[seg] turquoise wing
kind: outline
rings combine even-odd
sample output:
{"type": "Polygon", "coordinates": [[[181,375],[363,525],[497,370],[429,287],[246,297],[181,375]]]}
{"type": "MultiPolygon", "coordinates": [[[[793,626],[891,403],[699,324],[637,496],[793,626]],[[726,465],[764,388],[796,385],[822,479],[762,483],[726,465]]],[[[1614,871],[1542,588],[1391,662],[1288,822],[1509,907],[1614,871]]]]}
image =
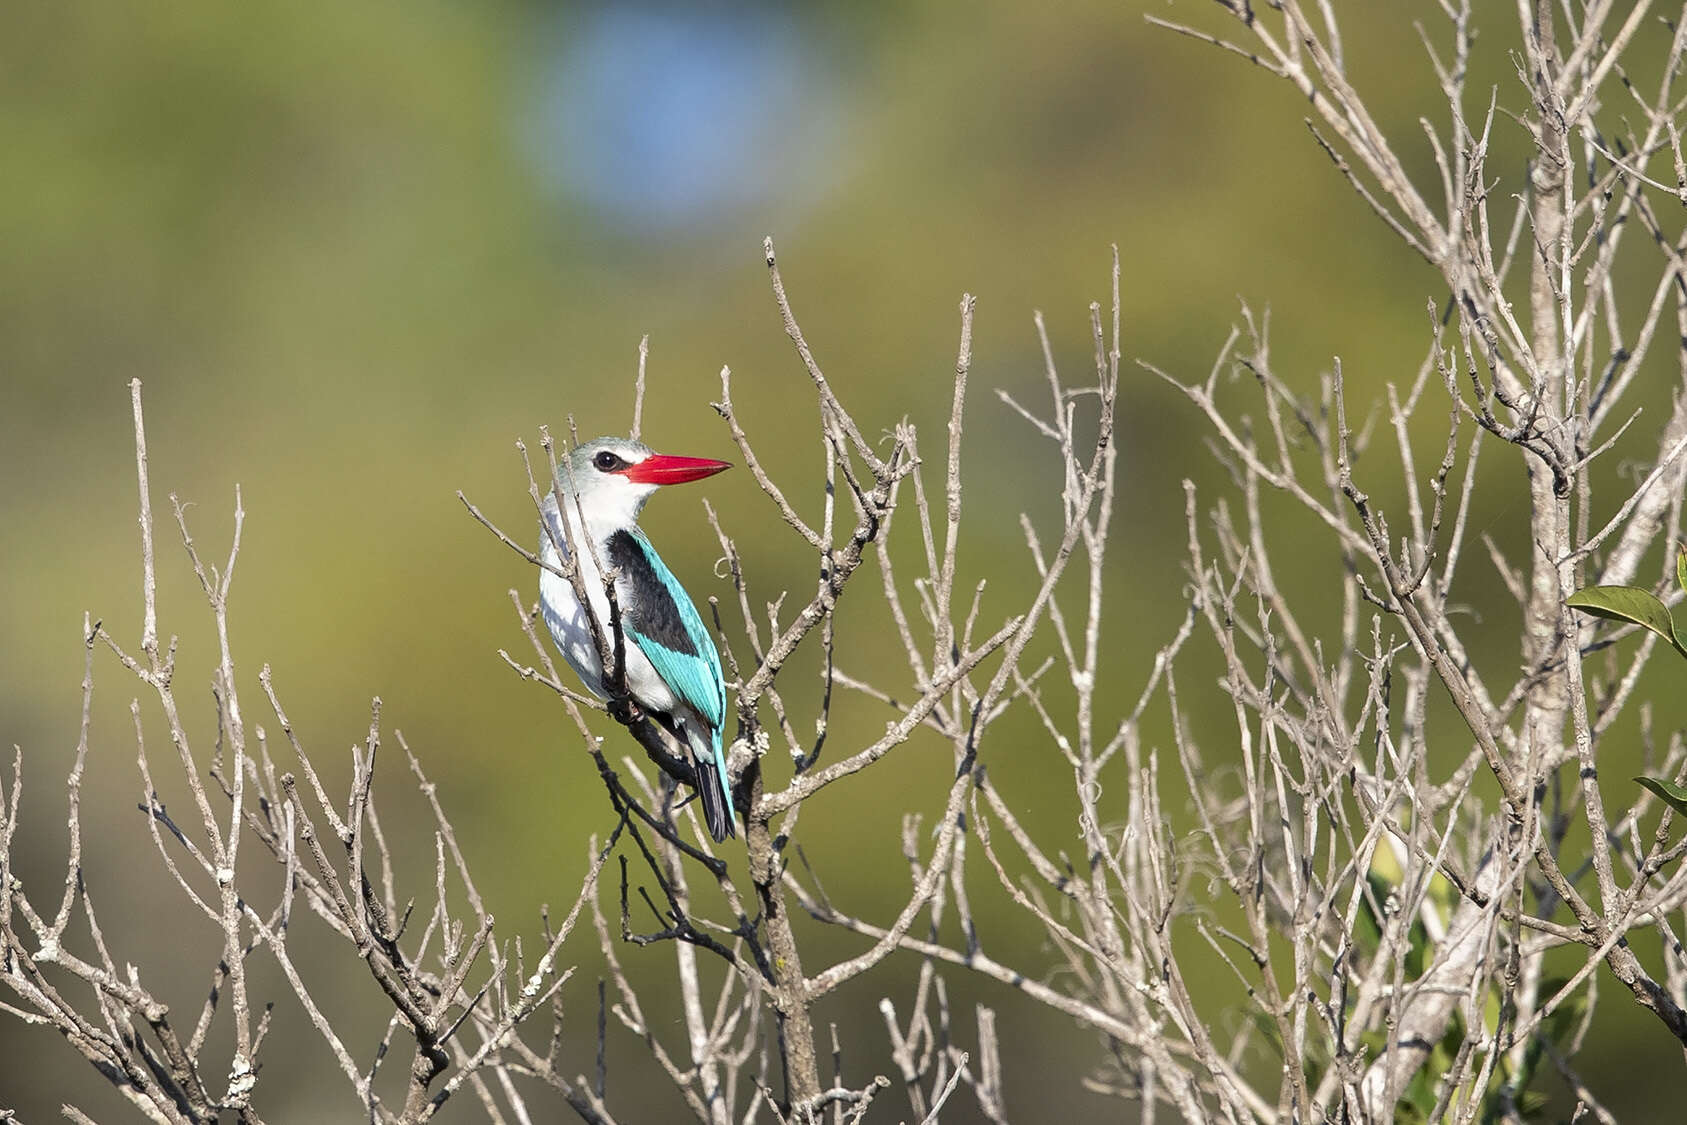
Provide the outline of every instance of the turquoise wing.
{"type": "Polygon", "coordinates": [[[626,608],[626,631],[666,684],[710,726],[715,749],[719,755],[720,732],[725,716],[725,687],[718,651],[691,598],[642,533],[636,530],[615,532],[610,541],[610,562],[631,580],[632,588],[648,591],[626,608]]]}

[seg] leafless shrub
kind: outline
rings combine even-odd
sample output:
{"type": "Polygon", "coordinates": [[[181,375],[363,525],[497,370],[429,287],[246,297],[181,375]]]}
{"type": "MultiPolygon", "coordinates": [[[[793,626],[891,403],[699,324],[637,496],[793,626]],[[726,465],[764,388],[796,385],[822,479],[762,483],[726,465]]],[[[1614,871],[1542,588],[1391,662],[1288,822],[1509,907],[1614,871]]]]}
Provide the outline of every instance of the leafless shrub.
{"type": "MultiPolygon", "coordinates": [[[[580,709],[597,705],[564,685],[533,627],[536,610],[521,618],[537,664],[504,658],[524,676],[548,684],[573,716],[660,899],[665,927],[655,934],[634,933],[624,874],[618,935],[600,914],[597,931],[622,1001],[615,1013],[650,1049],[700,1120],[729,1122],[743,1101],[738,1088],[750,1086],[748,1115],[761,1104],[780,1120],[860,1120],[890,1081],[880,1076],[856,1088],[844,1083],[834,1031],[833,1082],[824,1084],[813,1009],[819,1001],[879,965],[902,945],[922,914],[938,925],[964,848],[967,805],[979,778],[978,745],[986,728],[1026,694],[1020,668],[1028,645],[1046,619],[1080,530],[1072,521],[1021,612],[994,626],[980,626],[978,592],[957,598],[956,550],[962,510],[961,450],[975,302],[964,297],[941,505],[926,496],[916,429],[899,423],[881,454],[827,381],[792,312],[769,240],[765,253],[781,318],[817,394],[827,468],[818,527],[805,520],[765,470],[733,408],[730,370],[722,369],[719,411],[750,472],[791,530],[817,555],[819,580],[806,603],[785,617],[783,593],[756,612],[744,560],[712,510],[740,613],[735,642],[722,631],[726,664],[736,689],[737,734],[732,753],[737,801],[744,817],[750,886],[741,889],[707,843],[692,845],[679,830],[666,788],[653,782],[632,758],[612,767],[580,709]],[[895,917],[860,954],[816,971],[807,968],[790,916],[792,902],[835,920],[788,871],[802,805],[905,745],[922,728],[938,732],[954,746],[956,768],[936,830],[924,844],[914,821],[903,832],[913,887],[895,917]],[[883,593],[906,645],[914,687],[906,702],[835,667],[832,620],[839,598],[869,559],[876,561],[883,593]],[[690,1065],[682,1068],[643,1022],[636,993],[620,967],[613,937],[636,943],[675,942],[677,986],[686,1011],[690,1065]],[[882,737],[823,766],[830,706],[838,689],[866,695],[892,709],[882,737]],[[820,710],[806,740],[777,686],[788,659],[804,642],[821,648],[820,710]],[[905,586],[885,548],[895,511],[910,491],[927,566],[916,582],[905,586]],[[700,877],[718,889],[732,916],[722,921],[693,913],[691,882],[700,877]],[[698,951],[724,961],[729,970],[721,993],[705,996],[697,970],[698,951]],[[781,1066],[776,1077],[755,1047],[763,1019],[771,1021],[781,1066]],[[789,777],[771,783],[762,767],[777,740],[789,764],[789,777]],[[838,512],[840,490],[850,507],[838,512]]],[[[944,986],[927,964],[908,1023],[899,1023],[892,999],[882,1004],[910,1106],[930,1120],[963,1081],[992,1119],[1005,1119],[993,1012],[978,1010],[978,1058],[947,1040],[949,1014],[944,986]]],[[[1087,513],[1101,499],[1116,400],[1117,356],[1098,376],[1099,429],[1087,449],[1069,442],[1063,505],[1087,513]]],[[[641,715],[614,670],[608,712],[631,731],[666,775],[690,781],[689,768],[667,729],[641,715]]],[[[606,668],[620,670],[624,638],[613,620],[598,624],[597,641],[606,668]]],[[[465,501],[473,514],[536,566],[544,564],[465,501]]],[[[557,458],[548,433],[542,440],[555,482],[557,458]]],[[[543,499],[529,465],[529,492],[537,510],[543,499]]],[[[963,891],[954,901],[971,929],[963,891]]]]}
{"type": "MultiPolygon", "coordinates": [[[[1074,705],[1058,715],[1009,657],[1005,665],[1071,768],[1080,812],[1076,837],[1035,838],[979,774],[968,800],[980,847],[1005,893],[1042,923],[1069,970],[1042,983],[992,960],[970,926],[965,948],[897,935],[904,948],[1004,980],[1104,1033],[1113,1057],[1093,1086],[1194,1121],[1520,1119],[1541,1070],[1556,1069],[1589,1114],[1610,1117],[1572,1065],[1595,1007],[1591,978],[1602,965],[1673,1038],[1687,1044],[1687,971],[1677,931],[1687,894],[1668,809],[1650,836],[1640,826],[1657,805],[1625,781],[1601,791],[1597,750],[1633,694],[1657,638],[1646,635],[1631,658],[1590,677],[1583,657],[1611,639],[1563,604],[1578,586],[1642,582],[1675,601],[1670,540],[1679,532],[1687,459],[1687,355],[1677,353],[1672,411],[1648,436],[1647,469],[1618,497],[1598,497],[1589,466],[1615,448],[1636,418],[1618,411],[1635,390],[1668,310],[1687,326],[1686,236],[1657,212],[1659,192],[1687,197],[1646,170],[1667,159],[1683,184],[1676,84],[1686,34],[1679,10],[1660,36],[1639,35],[1650,6],[1521,4],[1517,72],[1528,106],[1509,115],[1532,142],[1526,183],[1505,196],[1487,154],[1500,94],[1467,119],[1465,80],[1475,31],[1469,4],[1442,3],[1447,27],[1423,34],[1451,116],[1443,129],[1424,122],[1440,176],[1427,193],[1413,181],[1347,72],[1333,6],[1284,3],[1223,3],[1240,39],[1169,25],[1241,56],[1295,87],[1317,114],[1312,133],[1367,205],[1441,276],[1446,291],[1429,302],[1429,349],[1414,372],[1389,381],[1383,426],[1353,433],[1340,363],[1313,397],[1300,397],[1272,365],[1264,323],[1250,313],[1205,380],[1161,372],[1207,418],[1236,490],[1204,519],[1192,486],[1187,490],[1191,616],[1162,650],[1141,698],[1118,722],[1098,715],[1104,565],[1113,487],[1110,449],[1092,477],[1074,455],[1070,405],[1050,362],[1051,412],[1020,411],[1070,466],[1061,549],[1047,553],[1051,573],[1075,545],[1089,571],[1088,596],[1074,614],[1046,607],[1074,705]],[[1282,536],[1262,512],[1264,492],[1283,494],[1316,520],[1349,573],[1334,634],[1313,631],[1320,607],[1290,605],[1272,570],[1282,536]],[[1454,587],[1467,545],[1479,536],[1521,616],[1521,668],[1488,669],[1471,656],[1480,623],[1460,614],[1454,587]],[[1222,656],[1236,736],[1217,752],[1197,745],[1175,671],[1194,633],[1208,634],[1222,656]],[[1470,517],[1483,449],[1525,480],[1531,558],[1517,567],[1470,517]],[[1189,987],[1189,966],[1220,957],[1257,1014],[1235,1031],[1189,987]],[[1259,386],[1259,420],[1233,414],[1220,402],[1220,378],[1238,366],[1259,386]],[[1172,713],[1175,765],[1141,742],[1139,721],[1161,699],[1172,713]],[[1652,91],[1630,81],[1621,61],[1641,42],[1660,52],[1652,91]],[[1446,412],[1445,438],[1425,457],[1410,424],[1423,411],[1446,412]],[[1397,485],[1404,498],[1392,526],[1366,490],[1397,485]],[[1627,938],[1648,929],[1663,938],[1657,963],[1645,964],[1627,938]],[[1240,759],[1241,790],[1226,799],[1209,771],[1240,759]],[[1651,280],[1636,287],[1617,263],[1621,253],[1647,261],[1651,280]],[[1581,951],[1566,979],[1547,974],[1552,949],[1581,951]],[[1432,721],[1430,698],[1445,693],[1458,722],[1432,721]],[[1399,473],[1381,468],[1376,437],[1393,445],[1399,473]],[[1186,801],[1193,804],[1196,839],[1178,837],[1186,801]],[[1479,797],[1481,774],[1498,784],[1497,807],[1479,797]],[[1585,862],[1574,853],[1582,824],[1591,838],[1585,862]],[[1516,200],[1512,214],[1491,225],[1502,199],[1516,200]]],[[[1687,759],[1679,732],[1654,756],[1652,771],[1683,781],[1687,759]]],[[[803,894],[816,914],[871,936],[893,932],[803,894]]],[[[1097,387],[1107,402],[1119,355],[1116,329],[1097,387]]],[[[965,851],[944,853],[959,903],[965,851]]]]}
{"type": "MultiPolygon", "coordinates": [[[[69,785],[70,844],[62,893],[51,915],[39,910],[11,866],[22,795],[22,754],[16,756],[0,837],[0,937],[4,942],[0,979],[18,1000],[4,1010],[30,1024],[55,1029],[148,1119],[160,1122],[210,1122],[229,1112],[242,1121],[257,1121],[258,1067],[275,1012],[272,1002],[255,1013],[246,975],[254,954],[274,960],[304,1015],[332,1052],[345,1079],[371,1121],[423,1121],[466,1086],[492,1111],[500,1092],[521,1104],[510,1082],[512,1070],[554,1086],[587,1120],[605,1120],[597,1091],[558,1072],[555,1050],[532,1049],[514,1035],[518,1026],[553,1003],[568,973],[557,964],[560,947],[578,923],[612,845],[593,842],[591,869],[577,897],[530,964],[521,947],[500,944],[434,789],[406,747],[409,764],[435,816],[433,904],[420,919],[401,901],[374,797],[375,765],[382,742],[379,698],[374,701],[367,739],[353,753],[353,781],[342,806],[331,798],[283,709],[266,665],[257,679],[306,785],[290,770],[279,773],[263,725],[247,726],[229,633],[228,602],[245,517],[237,489],[233,540],[223,568],[205,565],[188,530],[183,504],[170,497],[182,542],[209,606],[221,656],[211,685],[217,713],[216,745],[196,750],[181,716],[174,684],[176,640],[160,645],[146,445],[138,380],[131,383],[141,503],[144,614],[138,656],[126,651],[101,623],[87,624],[81,732],[69,785]],[[119,968],[105,941],[83,871],[80,787],[89,748],[94,649],[104,645],[149,691],[167,727],[192,803],[193,820],[178,824],[157,794],[138,700],[131,706],[146,822],[155,850],[186,901],[222,938],[221,954],[209,969],[207,1000],[190,1028],[174,1019],[134,964],[119,968]],[[312,980],[326,975],[291,956],[290,939],[301,904],[305,915],[341,937],[348,956],[361,959],[391,1007],[391,1020],[379,1044],[347,1044],[313,997],[312,980]],[[208,1073],[202,1060],[213,1022],[224,1007],[235,1053],[227,1075],[208,1073]],[[376,1091],[378,1072],[393,1049],[410,1051],[401,1105],[386,1105],[376,1091]],[[282,869],[279,897],[268,904],[253,894],[253,867],[242,843],[282,869]],[[66,935],[79,909],[91,936],[86,953],[74,952],[66,935]],[[453,892],[467,898],[468,914],[452,909],[453,892]]],[[[66,1116],[86,1119],[68,1104],[66,1116]]]]}
{"type": "MultiPolygon", "coordinates": [[[[1442,3],[1446,23],[1423,36],[1451,116],[1427,129],[1438,175],[1414,183],[1347,72],[1333,8],[1222,2],[1238,39],[1175,24],[1292,84],[1317,114],[1312,133],[1366,204],[1439,275],[1422,362],[1388,383],[1381,425],[1353,431],[1340,363],[1308,397],[1273,367],[1264,321],[1249,312],[1205,379],[1161,371],[1208,421],[1234,492],[1207,508],[1186,484],[1188,613],[1129,702],[1110,678],[1103,622],[1116,481],[1122,314],[1115,254],[1111,307],[1091,306],[1094,371],[1075,384],[1059,374],[1039,316],[1049,396],[1043,407],[1005,397],[1058,475],[1058,502],[1020,521],[1037,577],[1008,619],[989,621],[956,553],[965,499],[963,454],[974,302],[962,299],[952,410],[939,450],[903,421],[878,443],[821,371],[766,247],[776,305],[816,396],[827,475],[813,515],[767,472],[734,408],[726,369],[717,410],[767,501],[816,559],[819,579],[799,606],[752,586],[758,569],[712,511],[736,602],[715,620],[737,699],[732,764],[749,868],[738,878],[672,797],[685,757],[620,689],[601,705],[561,679],[519,594],[513,595],[534,662],[506,661],[557,694],[599,770],[615,819],[575,900],[533,956],[498,937],[431,784],[410,764],[436,815],[433,905],[418,924],[403,907],[374,800],[379,701],[343,802],[327,794],[265,671],[258,680],[307,792],[243,715],[226,614],[243,513],[224,567],[203,565],[178,504],[175,516],[219,638],[216,747],[190,746],[173,690],[174,644],[159,644],[144,430],[134,387],[146,602],[138,656],[90,623],[81,738],[69,786],[71,840],[62,891],[23,887],[10,862],[21,806],[22,755],[0,803],[0,971],[10,1016],[57,1031],[151,1121],[259,1120],[257,1064],[273,1019],[304,1017],[331,1048],[352,1096],[372,1121],[423,1121],[465,1089],[493,1120],[529,1120],[545,1087],[587,1121],[608,1122],[602,1045],[609,1015],[639,1040],[698,1121],[856,1121],[893,1101],[928,1122],[964,1090],[988,1120],[1007,1120],[997,1014],[981,1007],[958,1034],[945,973],[981,973],[1099,1033],[1105,1051],[1089,1085],[1136,1103],[1143,1121],[1522,1120],[1540,1074],[1555,1070],[1595,1118],[1612,1119],[1576,1068],[1601,965],[1668,1035],[1687,1045],[1686,883],[1668,809],[1649,835],[1650,795],[1599,779],[1599,746],[1635,697],[1656,638],[1628,646],[1563,605],[1579,585],[1636,581],[1673,600],[1669,555],[1687,482],[1687,352],[1677,354],[1672,412],[1661,428],[1626,415],[1668,311],[1687,338],[1687,236],[1665,223],[1658,201],[1687,195],[1675,90],[1687,20],[1643,32],[1650,4],[1521,5],[1516,72],[1528,105],[1503,117],[1497,91],[1466,116],[1474,21],[1469,4],[1442,3]],[[190,1030],[108,953],[81,870],[80,802],[95,647],[105,646],[150,691],[192,795],[192,823],[178,823],[155,797],[137,707],[136,740],[153,850],[222,943],[206,1006],[190,1030]],[[802,809],[918,737],[947,741],[955,767],[934,823],[905,821],[906,895],[865,916],[822,890],[825,855],[793,868],[802,809]],[[366,967],[392,1015],[380,1044],[349,1045],[317,1005],[288,941],[297,904],[366,967]],[[992,731],[1014,710],[1033,714],[1046,737],[1030,750],[1070,770],[1078,815],[1065,832],[1027,825],[989,782],[992,731]],[[920,959],[915,993],[880,1002],[896,1075],[847,1078],[839,1032],[816,1027],[815,1005],[902,953],[920,959]],[[1332,626],[1278,587],[1268,493],[1313,517],[1347,573],[1332,626]],[[560,1058],[562,947],[586,914],[608,967],[595,1065],[560,1058]],[[1494,668],[1472,656],[1480,623],[1458,611],[1465,554],[1478,541],[1517,605],[1521,666],[1494,668]],[[903,667],[867,674],[835,663],[834,617],[870,571],[902,645],[903,667]],[[976,894],[999,895],[1041,925],[1055,956],[1031,965],[999,955],[973,910],[976,894]],[[1179,683],[1193,645],[1212,641],[1235,735],[1202,747],[1190,714],[1216,704],[1179,683]],[[1515,487],[1528,520],[1530,559],[1514,564],[1472,516],[1477,487],[1515,487]],[[625,963],[671,949],[684,1034],[653,1027],[625,963]],[[1531,140],[1527,182],[1506,194],[1488,156],[1492,131],[1510,121],[1531,140]],[[818,966],[793,925],[793,909],[862,938],[858,954],[818,966]],[[801,715],[780,690],[789,659],[805,644],[819,651],[819,710],[801,715]],[[1646,442],[1648,468],[1620,496],[1598,496],[1590,465],[1646,442]],[[255,1011],[244,969],[255,955],[275,960],[298,1004],[255,1011]],[[885,734],[850,748],[828,738],[831,707],[881,709],[885,734]],[[236,1049],[230,1074],[205,1074],[201,1052],[220,1007],[236,1049]],[[1227,408],[1219,384],[1238,369],[1258,387],[1258,421],[1227,408]],[[374,1081],[392,1050],[408,1057],[402,1104],[383,1102],[374,1081]],[[596,708],[627,728],[648,756],[619,756],[594,730],[596,708]],[[1630,82],[1622,60],[1642,47],[1662,50],[1655,91],[1630,82]],[[284,874],[275,902],[249,892],[253,849],[284,874]],[[1189,976],[1216,962],[1235,980],[1221,1006],[1189,976]],[[1445,415],[1445,437],[1420,449],[1413,420],[1445,415]],[[1170,715],[1169,745],[1144,742],[1149,713],[1170,715]],[[918,544],[913,572],[887,549],[894,533],[918,544]],[[1651,962],[1627,939],[1649,929],[1663,939],[1651,962]],[[78,909],[91,935],[79,954],[66,939],[78,909]],[[620,874],[606,908],[599,875],[613,855],[620,874]],[[725,968],[718,989],[705,987],[704,958],[725,968]],[[640,930],[634,890],[660,928],[640,930]],[[1373,495],[1399,493],[1392,523],[1373,495]]],[[[1687,783],[1687,746],[1678,732],[1652,752],[1654,772],[1687,783]]],[[[618,668],[624,641],[616,620],[596,623],[605,667],[618,668]]]]}

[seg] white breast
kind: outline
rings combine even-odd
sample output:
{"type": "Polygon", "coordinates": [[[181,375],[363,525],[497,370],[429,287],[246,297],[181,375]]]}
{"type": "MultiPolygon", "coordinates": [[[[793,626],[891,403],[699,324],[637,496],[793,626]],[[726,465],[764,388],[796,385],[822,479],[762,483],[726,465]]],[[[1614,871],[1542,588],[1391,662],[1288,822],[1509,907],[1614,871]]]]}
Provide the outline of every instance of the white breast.
{"type": "MultiPolygon", "coordinates": [[[[571,582],[553,571],[566,555],[568,542],[563,533],[554,496],[544,497],[544,514],[548,528],[541,535],[540,599],[542,615],[562,655],[591,694],[607,699],[602,665],[589,620],[584,613],[571,582]]],[[[680,702],[630,637],[623,644],[628,688],[634,699],[647,709],[666,714],[672,713],[680,702]]],[[[592,550],[581,550],[580,569],[593,614],[607,633],[609,626],[609,603],[592,550]]],[[[576,513],[568,513],[575,543],[582,546],[586,541],[576,513]]],[[[625,596],[618,587],[617,602],[625,606],[625,596]]],[[[604,553],[601,544],[596,555],[604,553]]]]}

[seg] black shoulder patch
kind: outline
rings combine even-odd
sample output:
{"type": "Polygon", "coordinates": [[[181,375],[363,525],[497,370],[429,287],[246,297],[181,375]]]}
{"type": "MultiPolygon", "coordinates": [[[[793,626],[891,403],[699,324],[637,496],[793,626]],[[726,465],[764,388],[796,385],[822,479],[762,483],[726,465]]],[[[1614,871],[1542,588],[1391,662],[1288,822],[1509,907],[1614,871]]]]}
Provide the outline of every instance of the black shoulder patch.
{"type": "Polygon", "coordinates": [[[648,548],[631,532],[623,529],[613,533],[608,540],[608,563],[620,573],[619,591],[622,598],[620,608],[627,626],[644,637],[674,652],[686,655],[697,655],[697,651],[672,594],[647,553],[648,548]]]}

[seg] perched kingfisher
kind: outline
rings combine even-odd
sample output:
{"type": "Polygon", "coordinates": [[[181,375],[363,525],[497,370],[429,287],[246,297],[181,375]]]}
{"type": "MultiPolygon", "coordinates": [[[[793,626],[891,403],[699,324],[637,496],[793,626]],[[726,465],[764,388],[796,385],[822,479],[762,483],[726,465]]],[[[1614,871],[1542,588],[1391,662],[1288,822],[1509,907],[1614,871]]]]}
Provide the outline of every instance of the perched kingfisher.
{"type": "MultiPolygon", "coordinates": [[[[598,563],[617,572],[615,588],[624,641],[625,682],[630,696],[646,713],[676,733],[689,749],[708,830],[717,843],[736,834],[721,734],[725,715],[725,686],[718,652],[694,604],[635,522],[647,500],[662,486],[700,480],[732,467],[728,462],[655,453],[637,440],[601,436],[576,448],[556,474],[592,615],[608,635],[611,613],[598,563]]],[[[593,695],[608,698],[600,652],[571,582],[553,571],[566,555],[570,540],[560,522],[555,492],[543,499],[540,590],[543,617],[564,657],[593,695]]]]}

